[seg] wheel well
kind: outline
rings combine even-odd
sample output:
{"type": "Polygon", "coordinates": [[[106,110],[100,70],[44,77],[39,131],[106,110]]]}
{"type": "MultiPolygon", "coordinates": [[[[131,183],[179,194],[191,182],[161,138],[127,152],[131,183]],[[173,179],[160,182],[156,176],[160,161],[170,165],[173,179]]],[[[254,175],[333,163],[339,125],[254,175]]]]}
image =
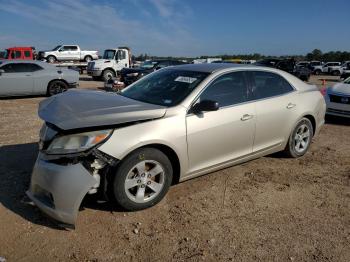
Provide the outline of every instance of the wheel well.
{"type": "Polygon", "coordinates": [[[175,151],[169,147],[165,145],[161,144],[151,144],[141,147],[142,148],[154,148],[159,150],[166,155],[169,159],[172,165],[173,169],[173,179],[172,184],[176,184],[179,182],[180,178],[180,162],[178,157],[175,151]]]}
{"type": "Polygon", "coordinates": [[[316,122],[315,118],[311,115],[305,115],[304,117],[310,120],[311,123],[313,128],[313,135],[315,134],[316,128],[316,122]]]}
{"type": "Polygon", "coordinates": [[[111,70],[112,71],[116,74],[117,74],[115,70],[112,68],[106,68],[102,71],[105,72],[107,70],[111,70]]]}
{"type": "Polygon", "coordinates": [[[88,54],[89,55],[85,55],[84,58],[85,59],[87,57],[91,57],[92,59],[92,56],[88,54]]]}

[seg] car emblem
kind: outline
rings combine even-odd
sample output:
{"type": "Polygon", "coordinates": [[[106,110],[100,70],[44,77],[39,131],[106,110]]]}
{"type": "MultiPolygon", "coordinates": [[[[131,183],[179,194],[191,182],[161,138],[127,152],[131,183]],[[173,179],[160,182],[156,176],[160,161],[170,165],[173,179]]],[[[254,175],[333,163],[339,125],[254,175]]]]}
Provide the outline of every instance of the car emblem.
{"type": "Polygon", "coordinates": [[[347,97],[342,97],[341,100],[342,103],[348,103],[349,102],[349,98],[347,97]]]}

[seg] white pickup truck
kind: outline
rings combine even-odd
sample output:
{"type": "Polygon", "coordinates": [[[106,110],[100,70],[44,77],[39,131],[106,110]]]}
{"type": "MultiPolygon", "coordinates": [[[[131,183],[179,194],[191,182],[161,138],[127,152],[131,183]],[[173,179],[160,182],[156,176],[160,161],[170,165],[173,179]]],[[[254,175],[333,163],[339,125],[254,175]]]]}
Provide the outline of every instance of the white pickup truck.
{"type": "Polygon", "coordinates": [[[122,69],[126,67],[130,67],[131,63],[131,53],[129,47],[119,47],[115,49],[108,49],[104,51],[103,58],[98,60],[89,62],[88,64],[87,71],[88,75],[92,76],[95,81],[101,78],[105,81],[109,79],[117,76],[118,72],[122,69]]]}
{"type": "Polygon", "coordinates": [[[47,60],[49,63],[53,63],[57,61],[82,61],[89,62],[95,59],[98,59],[98,51],[82,51],[78,45],[57,45],[53,50],[49,51],[40,51],[38,54],[38,58],[47,60]]]}

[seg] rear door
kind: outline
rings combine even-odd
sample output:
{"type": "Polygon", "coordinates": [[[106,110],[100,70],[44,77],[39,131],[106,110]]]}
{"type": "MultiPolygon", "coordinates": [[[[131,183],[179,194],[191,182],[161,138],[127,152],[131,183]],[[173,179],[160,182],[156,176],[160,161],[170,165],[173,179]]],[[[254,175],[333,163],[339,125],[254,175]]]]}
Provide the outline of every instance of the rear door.
{"type": "Polygon", "coordinates": [[[279,74],[265,71],[253,71],[249,73],[255,101],[256,111],[256,129],[253,150],[255,152],[280,146],[289,134],[294,123],[294,112],[298,105],[295,89],[290,85],[288,81],[279,74]]]}
{"type": "Polygon", "coordinates": [[[32,94],[34,85],[34,83],[31,70],[27,63],[10,63],[3,65],[0,69],[3,69],[5,72],[0,75],[0,89],[1,95],[7,96],[8,95],[23,95],[32,94]]]}
{"type": "Polygon", "coordinates": [[[250,154],[252,151],[255,127],[255,110],[254,103],[250,102],[251,98],[244,72],[227,73],[217,78],[206,88],[195,102],[203,100],[212,100],[218,102],[220,107],[219,111],[205,112],[198,114],[188,114],[186,118],[187,128],[187,134],[188,152],[190,167],[190,172],[200,171],[207,168],[216,166],[237,158],[250,154]]]}

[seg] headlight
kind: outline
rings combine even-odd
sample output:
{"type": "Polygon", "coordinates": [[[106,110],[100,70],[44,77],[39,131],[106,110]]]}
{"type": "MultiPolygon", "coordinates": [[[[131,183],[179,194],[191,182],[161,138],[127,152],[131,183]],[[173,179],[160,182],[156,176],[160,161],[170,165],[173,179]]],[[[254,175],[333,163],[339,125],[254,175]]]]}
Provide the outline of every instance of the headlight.
{"type": "Polygon", "coordinates": [[[131,77],[135,77],[139,75],[140,74],[136,72],[134,73],[130,73],[125,76],[131,77]]]}
{"type": "Polygon", "coordinates": [[[108,139],[113,130],[100,130],[102,131],[97,131],[81,133],[68,135],[55,138],[51,143],[46,151],[47,154],[64,154],[77,153],[85,151],[95,146],[108,139]]]}

